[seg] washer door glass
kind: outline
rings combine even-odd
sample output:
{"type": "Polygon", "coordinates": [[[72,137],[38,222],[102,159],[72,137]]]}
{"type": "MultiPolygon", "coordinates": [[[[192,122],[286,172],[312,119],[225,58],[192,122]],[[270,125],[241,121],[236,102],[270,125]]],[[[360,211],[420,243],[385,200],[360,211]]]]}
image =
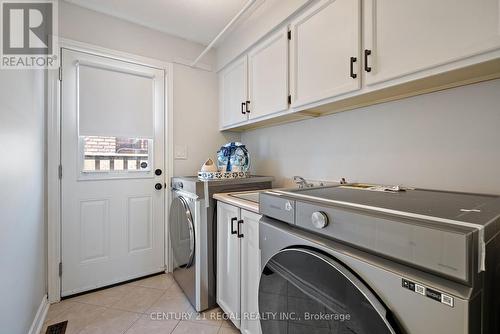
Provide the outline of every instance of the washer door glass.
{"type": "Polygon", "coordinates": [[[386,310],[373,294],[361,281],[342,265],[321,253],[307,249],[291,248],[282,251],[273,256],[266,265],[261,276],[259,288],[259,310],[261,317],[261,325],[263,334],[287,333],[337,333],[376,334],[395,333],[386,318],[386,310]]]}
{"type": "Polygon", "coordinates": [[[180,196],[173,199],[170,210],[170,217],[169,221],[170,229],[170,237],[173,254],[174,268],[188,268],[192,266],[194,258],[195,238],[194,232],[193,217],[188,202],[184,197],[180,196]]]}

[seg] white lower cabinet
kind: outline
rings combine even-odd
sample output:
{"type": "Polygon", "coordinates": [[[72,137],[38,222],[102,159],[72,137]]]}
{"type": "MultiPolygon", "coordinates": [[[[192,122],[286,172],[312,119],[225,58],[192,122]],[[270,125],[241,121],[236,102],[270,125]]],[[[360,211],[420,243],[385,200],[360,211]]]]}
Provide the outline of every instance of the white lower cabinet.
{"type": "Polygon", "coordinates": [[[241,312],[243,316],[241,320],[241,333],[256,334],[261,333],[260,322],[256,317],[259,311],[258,304],[258,297],[261,268],[259,241],[259,225],[260,215],[245,210],[241,210],[241,219],[243,222],[242,229],[243,237],[241,240],[241,263],[240,267],[241,297],[241,312]]]}
{"type": "Polygon", "coordinates": [[[259,220],[261,216],[229,204],[218,202],[217,213],[217,302],[223,311],[230,316],[233,323],[242,333],[253,334],[261,334],[260,323],[257,317],[258,313],[258,286],[260,278],[259,220]]]}
{"type": "MultiPolygon", "coordinates": [[[[236,207],[219,202],[217,209],[217,287],[217,302],[222,309],[230,316],[239,315],[240,311],[240,279],[239,275],[240,271],[240,240],[237,236],[236,230],[238,222],[240,218],[240,209],[236,207]]],[[[232,317],[232,321],[237,328],[241,328],[239,318],[232,317]]]]}

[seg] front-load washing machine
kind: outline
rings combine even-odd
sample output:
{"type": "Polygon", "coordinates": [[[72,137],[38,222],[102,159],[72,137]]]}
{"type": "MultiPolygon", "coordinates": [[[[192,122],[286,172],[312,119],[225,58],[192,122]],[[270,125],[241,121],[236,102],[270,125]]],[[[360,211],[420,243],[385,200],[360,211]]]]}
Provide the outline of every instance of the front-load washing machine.
{"type": "Polygon", "coordinates": [[[272,185],[273,177],[259,176],[253,176],[237,179],[209,180],[202,180],[195,176],[173,177],[171,181],[172,193],[168,224],[169,228],[169,237],[172,257],[171,266],[174,278],[183,291],[195,310],[199,312],[216,305],[216,262],[216,223],[214,219],[216,215],[216,206],[213,193],[269,189],[272,185]]]}
{"type": "Polygon", "coordinates": [[[350,185],[285,191],[273,190],[260,194],[260,210],[263,215],[259,228],[262,270],[259,287],[259,312],[263,334],[298,333],[418,334],[499,334],[500,303],[500,198],[495,196],[455,193],[425,190],[387,191],[371,191],[350,185]]]}

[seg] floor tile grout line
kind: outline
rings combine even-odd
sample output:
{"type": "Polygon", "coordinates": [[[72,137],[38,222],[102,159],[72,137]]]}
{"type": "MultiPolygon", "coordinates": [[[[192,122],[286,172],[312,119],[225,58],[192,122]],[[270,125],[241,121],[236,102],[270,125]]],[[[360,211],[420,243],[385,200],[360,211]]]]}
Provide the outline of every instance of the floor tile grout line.
{"type": "MultiPolygon", "coordinates": [[[[81,303],[82,304],[89,305],[93,306],[100,307],[104,308],[103,312],[102,312],[98,315],[101,316],[108,310],[120,311],[122,312],[133,313],[137,315],[138,316],[124,331],[123,330],[121,334],[125,334],[139,319],[141,319],[144,314],[136,312],[123,310],[115,309],[108,306],[99,305],[95,305],[91,304],[81,303]]],[[[80,333],[85,330],[88,325],[87,325],[75,333],[76,334],[80,333]]],[[[69,319],[65,319],[68,321],[69,321],[69,319]]]]}
{"type": "Polygon", "coordinates": [[[138,318],[130,324],[130,325],[126,330],[122,332],[122,334],[126,334],[126,332],[128,332],[133,326],[133,325],[141,319],[143,315],[141,314],[139,314],[138,318]]]}
{"type": "MultiPolygon", "coordinates": [[[[98,308],[102,308],[103,313],[109,310],[131,313],[138,315],[138,318],[132,322],[130,326],[122,333],[124,333],[130,329],[136,322],[149,312],[150,308],[164,296],[167,292],[167,290],[171,289],[176,283],[172,281],[166,288],[161,288],[136,284],[125,283],[121,285],[115,286],[108,288],[109,289],[113,289],[119,287],[128,286],[132,289],[137,287],[160,291],[159,296],[142,312],[117,308],[113,306],[116,305],[122,300],[128,296],[132,291],[130,291],[121,296],[118,300],[114,302],[110,305],[105,305],[76,300],[79,296],[59,301],[62,302],[66,301],[73,304],[90,306],[98,308]]],[[[107,288],[99,291],[89,292],[88,295],[100,293],[107,290],[107,288]]],[[[54,319],[63,314],[66,310],[63,310],[54,315],[53,314],[54,319]]],[[[44,325],[48,325],[50,321],[44,320],[44,325]]],[[[77,334],[84,330],[84,328],[80,329],[76,334],[77,334]]],[[[71,305],[68,309],[72,309],[71,305]]],[[[175,325],[177,326],[180,321],[175,325]]]]}
{"type": "MultiPolygon", "coordinates": [[[[81,301],[70,301],[72,302],[80,304],[89,305],[91,306],[102,307],[113,309],[115,309],[108,305],[104,305],[100,304],[92,303],[81,301]]],[[[120,309],[116,309],[114,310],[118,310],[120,309]]],[[[132,312],[134,311],[129,311],[132,312]]],[[[137,313],[136,311],[135,313],[137,313]]]]}
{"type": "Polygon", "coordinates": [[[119,311],[134,313],[138,314],[143,315],[147,314],[147,312],[149,309],[149,307],[146,311],[142,312],[135,311],[123,309],[118,308],[114,307],[109,307],[109,309],[119,311]]]}
{"type": "Polygon", "coordinates": [[[218,334],[221,330],[223,322],[221,321],[219,328],[217,332],[218,334]]]}
{"type": "MultiPolygon", "coordinates": [[[[124,309],[119,308],[120,302],[127,298],[133,291],[129,291],[120,296],[117,300],[110,304],[106,305],[96,303],[88,302],[84,300],[74,300],[71,298],[67,299],[68,302],[77,305],[85,305],[103,309],[102,313],[106,312],[109,310],[131,313],[135,314],[138,317],[128,325],[126,329],[123,330],[122,334],[127,332],[142,318],[149,313],[152,306],[167,295],[167,299],[176,299],[174,295],[170,296],[168,293],[169,290],[175,289],[176,283],[172,282],[166,288],[162,288],[140,285],[130,285],[130,289],[139,288],[158,290],[158,295],[151,304],[143,311],[124,309]]],[[[212,327],[217,330],[218,334],[224,326],[224,321],[217,322],[219,323],[198,321],[193,319],[185,319],[186,322],[195,323],[199,325],[212,327]]],[[[177,329],[182,321],[182,319],[177,321],[171,333],[177,329]]],[[[191,307],[189,304],[184,312],[190,312],[191,307]]],[[[201,314],[205,312],[192,311],[201,314]]],[[[91,295],[97,292],[92,292],[87,295],[91,295]]],[[[78,331],[80,332],[85,329],[82,328],[78,331]]],[[[64,311],[60,312],[64,314],[64,311]]],[[[112,287],[111,289],[116,287],[112,287]]],[[[100,291],[96,293],[102,292],[100,291]]]]}
{"type": "Polygon", "coordinates": [[[124,298],[122,298],[116,302],[111,305],[107,305],[97,304],[80,301],[70,301],[72,302],[80,304],[88,305],[90,306],[103,307],[107,309],[118,311],[126,312],[144,315],[148,313],[148,310],[165,294],[161,294],[159,298],[152,303],[144,312],[140,312],[131,310],[123,309],[112,306],[123,299],[124,298]]]}
{"type": "MultiPolygon", "coordinates": [[[[140,313],[145,314],[165,293],[166,292],[162,290],[160,290],[164,292],[150,304],[144,311],[145,312],[134,312],[136,313],[140,313]]],[[[133,312],[135,311],[126,310],[113,307],[113,306],[117,304],[122,300],[128,296],[131,292],[129,292],[124,296],[110,306],[110,308],[117,309],[117,310],[133,312]]],[[[155,289],[158,290],[160,289],[155,289]]]]}
{"type": "MultiPolygon", "coordinates": [[[[152,289],[165,291],[169,289],[170,287],[170,286],[167,288],[161,288],[148,286],[138,285],[130,285],[130,287],[138,287],[152,289]]],[[[101,290],[104,291],[106,290],[101,290]]]]}
{"type": "MultiPolygon", "coordinates": [[[[223,323],[223,320],[221,321],[219,325],[213,325],[209,323],[203,323],[203,321],[197,320],[187,319],[189,320],[183,320],[191,323],[195,323],[208,326],[217,327],[218,327],[217,333],[219,332],[222,327],[223,323]]],[[[208,310],[202,311],[202,312],[198,312],[190,305],[189,305],[184,312],[187,313],[189,312],[192,307],[194,311],[194,312],[198,314],[204,313],[206,311],[210,311],[208,310]]],[[[212,309],[209,310],[212,310],[213,310],[220,307],[216,307],[212,309]]],[[[182,319],[181,321],[183,321],[182,319]]]]}
{"type": "Polygon", "coordinates": [[[174,332],[181,322],[180,320],[179,320],[176,325],[171,331],[169,334],[172,334],[174,332]]]}
{"type": "MultiPolygon", "coordinates": [[[[126,310],[115,308],[113,306],[125,298],[128,294],[125,294],[123,297],[114,302],[110,305],[105,305],[94,303],[86,302],[84,301],[67,299],[67,301],[75,303],[88,305],[97,306],[106,307],[118,310],[133,312],[137,313],[141,313],[143,312],[138,312],[126,310]]],[[[154,289],[157,290],[163,291],[159,298],[163,297],[163,295],[167,292],[162,289],[154,289]]],[[[157,301],[156,299],[155,303],[157,301]]]]}

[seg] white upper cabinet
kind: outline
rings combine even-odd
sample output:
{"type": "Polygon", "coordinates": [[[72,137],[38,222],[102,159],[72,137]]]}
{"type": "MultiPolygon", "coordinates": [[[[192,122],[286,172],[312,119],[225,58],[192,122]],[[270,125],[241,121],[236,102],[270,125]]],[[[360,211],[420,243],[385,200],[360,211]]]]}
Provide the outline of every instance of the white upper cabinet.
{"type": "Polygon", "coordinates": [[[360,89],[361,85],[360,64],[361,38],[360,34],[361,26],[361,17],[360,0],[323,0],[291,22],[291,47],[290,52],[291,62],[290,66],[292,106],[297,107],[316,102],[360,89]]]}
{"type": "Polygon", "coordinates": [[[288,106],[288,44],[287,29],[282,29],[260,43],[248,53],[249,97],[250,103],[248,107],[249,112],[248,117],[252,119],[287,110],[288,106]]]}
{"type": "MultiPolygon", "coordinates": [[[[357,107],[500,77],[500,0],[317,0],[306,6],[285,21],[275,25],[276,29],[254,45],[241,57],[226,67],[220,74],[221,94],[220,100],[221,118],[221,129],[249,129],[264,125],[275,124],[347,110],[357,107]]],[[[254,19],[264,21],[268,17],[254,19]]]]}
{"type": "Polygon", "coordinates": [[[500,2],[496,0],[438,0],[364,0],[364,49],[372,51],[367,58],[367,64],[372,70],[366,74],[366,84],[371,85],[421,72],[416,78],[426,76],[434,73],[422,73],[428,69],[439,73],[445,70],[436,67],[500,48],[500,2]]]}
{"type": "Polygon", "coordinates": [[[247,99],[247,56],[244,55],[219,74],[220,111],[220,124],[222,128],[225,127],[243,122],[247,120],[246,105],[247,99]]]}

